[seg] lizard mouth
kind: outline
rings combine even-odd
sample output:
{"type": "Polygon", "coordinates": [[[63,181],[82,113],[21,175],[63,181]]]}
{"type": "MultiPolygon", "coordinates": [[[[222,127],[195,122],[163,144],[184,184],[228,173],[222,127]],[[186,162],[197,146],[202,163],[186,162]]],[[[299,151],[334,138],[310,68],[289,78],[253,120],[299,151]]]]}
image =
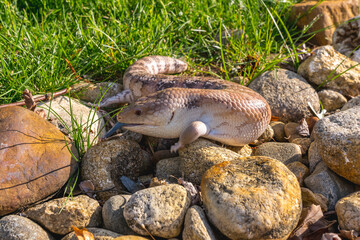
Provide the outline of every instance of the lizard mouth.
{"type": "Polygon", "coordinates": [[[135,126],[144,125],[142,124],[130,124],[117,122],[105,135],[104,139],[108,138],[113,135],[116,131],[117,130],[123,127],[130,127],[130,128],[135,126]]]}

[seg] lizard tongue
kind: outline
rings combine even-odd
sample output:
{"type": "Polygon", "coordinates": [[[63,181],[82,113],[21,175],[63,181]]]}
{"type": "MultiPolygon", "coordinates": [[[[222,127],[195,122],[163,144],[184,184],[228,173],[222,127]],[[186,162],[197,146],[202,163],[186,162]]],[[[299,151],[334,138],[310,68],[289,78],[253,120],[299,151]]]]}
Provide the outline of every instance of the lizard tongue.
{"type": "Polygon", "coordinates": [[[105,139],[113,135],[116,131],[117,130],[122,127],[127,125],[131,125],[129,124],[117,122],[105,135],[104,139],[105,137],[105,139]]]}

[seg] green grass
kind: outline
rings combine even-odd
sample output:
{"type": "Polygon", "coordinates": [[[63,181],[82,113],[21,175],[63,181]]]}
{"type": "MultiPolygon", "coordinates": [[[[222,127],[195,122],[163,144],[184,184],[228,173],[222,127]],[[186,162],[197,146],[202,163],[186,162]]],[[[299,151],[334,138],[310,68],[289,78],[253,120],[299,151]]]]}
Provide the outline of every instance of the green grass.
{"type": "Polygon", "coordinates": [[[89,79],[100,81],[104,80],[117,81],[130,64],[141,57],[154,54],[180,57],[189,62],[192,68],[188,74],[211,74],[230,80],[235,76],[246,76],[252,79],[268,69],[272,69],[282,58],[291,55],[290,49],[296,48],[296,40],[292,41],[295,31],[292,24],[287,22],[290,6],[295,0],[284,1],[248,0],[179,0],[175,1],[163,0],[144,0],[140,1],[124,0],[93,0],[61,1],[39,0],[20,1],[0,0],[0,104],[9,103],[20,100],[22,91],[27,87],[33,94],[57,91],[72,85],[77,80],[65,60],[66,58],[80,76],[85,76],[89,79]],[[244,33],[240,37],[221,44],[215,40],[224,29],[237,29],[244,33]],[[275,58],[268,58],[273,53],[278,54],[275,58]]]}

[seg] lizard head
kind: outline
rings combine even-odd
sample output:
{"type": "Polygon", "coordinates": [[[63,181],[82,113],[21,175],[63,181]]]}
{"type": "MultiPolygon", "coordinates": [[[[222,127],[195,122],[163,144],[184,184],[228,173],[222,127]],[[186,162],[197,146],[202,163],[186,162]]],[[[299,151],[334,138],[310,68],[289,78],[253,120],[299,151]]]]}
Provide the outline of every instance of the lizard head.
{"type": "Polygon", "coordinates": [[[125,124],[123,127],[124,128],[132,131],[151,136],[159,136],[160,132],[164,130],[171,120],[174,114],[173,109],[170,103],[164,95],[162,90],[159,92],[139,99],[133,104],[127,107],[121,112],[117,116],[118,122],[125,124]]]}

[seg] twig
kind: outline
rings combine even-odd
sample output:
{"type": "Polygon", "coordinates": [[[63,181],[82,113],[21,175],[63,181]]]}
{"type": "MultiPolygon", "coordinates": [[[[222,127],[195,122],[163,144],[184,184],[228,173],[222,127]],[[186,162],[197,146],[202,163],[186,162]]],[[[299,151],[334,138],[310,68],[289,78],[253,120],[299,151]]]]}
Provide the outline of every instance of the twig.
{"type": "MultiPolygon", "coordinates": [[[[36,102],[42,101],[46,101],[61,95],[66,94],[69,90],[71,88],[67,88],[60,91],[56,92],[52,94],[49,93],[41,96],[35,97],[33,100],[36,102]]],[[[22,101],[18,102],[7,104],[0,105],[0,108],[3,108],[13,106],[22,106],[26,104],[25,101],[22,101]]]]}

